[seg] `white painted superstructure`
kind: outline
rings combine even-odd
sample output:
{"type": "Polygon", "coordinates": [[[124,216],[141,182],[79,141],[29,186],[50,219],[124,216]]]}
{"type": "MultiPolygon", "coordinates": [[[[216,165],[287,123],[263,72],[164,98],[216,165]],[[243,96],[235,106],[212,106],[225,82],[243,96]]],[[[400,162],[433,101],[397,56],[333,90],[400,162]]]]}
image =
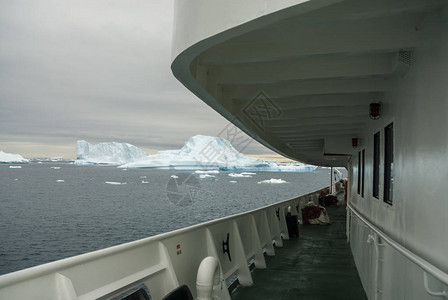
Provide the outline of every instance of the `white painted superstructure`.
{"type": "Polygon", "coordinates": [[[178,0],[177,5],[177,23],[172,72],[190,90],[225,117],[261,143],[282,154],[307,163],[326,166],[346,166],[349,171],[349,204],[358,214],[386,236],[393,244],[387,242],[350,212],[348,222],[349,240],[362,282],[369,299],[430,299],[447,296],[448,248],[448,226],[446,192],[448,156],[448,2],[435,0],[376,1],[246,1],[240,5],[235,1],[194,1],[178,0]],[[381,105],[380,118],[369,118],[369,108],[372,103],[381,105]],[[374,163],[374,137],[378,132],[379,160],[374,163]],[[401,246],[413,255],[406,256],[391,244],[401,246]],[[392,150],[392,163],[386,156],[386,144],[392,150]],[[427,262],[424,268],[409,257],[427,262]],[[385,189],[386,184],[393,187],[389,196],[385,189]],[[386,135],[393,137],[387,142],[386,135]],[[258,112],[253,111],[258,104],[258,112]]]}

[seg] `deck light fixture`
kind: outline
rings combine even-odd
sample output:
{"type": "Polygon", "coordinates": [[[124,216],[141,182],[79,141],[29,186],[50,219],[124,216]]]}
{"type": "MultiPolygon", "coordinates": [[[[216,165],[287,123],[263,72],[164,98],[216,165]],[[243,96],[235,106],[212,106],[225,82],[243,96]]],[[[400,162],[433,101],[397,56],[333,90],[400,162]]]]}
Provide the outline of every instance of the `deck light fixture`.
{"type": "Polygon", "coordinates": [[[358,146],[358,138],[352,138],[352,146],[355,150],[358,146]]]}
{"type": "Polygon", "coordinates": [[[380,118],[381,112],[381,102],[377,103],[370,103],[369,116],[372,120],[376,120],[380,118]]]}

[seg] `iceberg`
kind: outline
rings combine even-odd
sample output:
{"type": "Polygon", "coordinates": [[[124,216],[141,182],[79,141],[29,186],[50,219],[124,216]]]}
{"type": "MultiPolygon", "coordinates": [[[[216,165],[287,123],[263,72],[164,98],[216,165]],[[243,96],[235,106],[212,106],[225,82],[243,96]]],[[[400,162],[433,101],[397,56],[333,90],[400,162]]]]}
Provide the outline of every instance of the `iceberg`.
{"type": "Polygon", "coordinates": [[[104,183],[111,185],[125,185],[128,183],[124,182],[117,182],[107,181],[104,183]]]}
{"type": "Polygon", "coordinates": [[[28,163],[29,161],[29,160],[22,157],[21,155],[17,154],[12,154],[1,151],[0,152],[0,163],[28,163]]]}
{"type": "Polygon", "coordinates": [[[203,170],[198,170],[194,172],[197,174],[219,174],[219,170],[209,170],[201,171],[203,170]]]}
{"type": "Polygon", "coordinates": [[[93,145],[83,140],[79,140],[76,147],[77,157],[75,164],[78,165],[108,165],[117,166],[140,160],[146,157],[147,153],[135,146],[127,143],[107,142],[93,145]]]}
{"type": "MultiPolygon", "coordinates": [[[[197,172],[199,174],[203,171],[209,171],[208,173],[223,171],[229,171],[236,172],[240,171],[253,172],[260,171],[283,172],[311,172],[315,170],[316,166],[302,164],[298,163],[282,164],[246,156],[236,150],[229,141],[219,137],[197,135],[190,138],[181,149],[160,151],[154,155],[149,155],[124,164],[118,168],[151,168],[160,169],[189,170],[197,172]]],[[[246,178],[251,175],[245,174],[246,178]]]]}
{"type": "Polygon", "coordinates": [[[203,174],[199,176],[201,178],[199,179],[212,178],[216,178],[214,177],[216,176],[207,174],[203,174]]]}
{"type": "Polygon", "coordinates": [[[246,174],[248,173],[239,173],[241,174],[233,173],[229,173],[228,176],[231,177],[251,177],[253,176],[246,174]]]}
{"type": "Polygon", "coordinates": [[[260,184],[266,184],[264,183],[272,184],[276,184],[287,183],[289,183],[281,179],[276,179],[272,178],[269,180],[264,180],[257,183],[260,184]]]}

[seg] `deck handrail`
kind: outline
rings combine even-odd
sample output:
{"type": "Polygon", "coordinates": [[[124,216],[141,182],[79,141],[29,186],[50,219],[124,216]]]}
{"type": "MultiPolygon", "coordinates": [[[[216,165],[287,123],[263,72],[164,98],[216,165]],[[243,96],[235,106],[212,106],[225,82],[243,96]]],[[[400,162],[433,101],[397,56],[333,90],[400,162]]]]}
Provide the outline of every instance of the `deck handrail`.
{"type": "MultiPolygon", "coordinates": [[[[164,280],[168,284],[161,288],[153,290],[155,299],[160,297],[179,285],[179,280],[184,283],[188,282],[192,288],[196,284],[188,272],[196,274],[201,258],[211,256],[220,260],[220,281],[221,287],[226,285],[226,281],[237,273],[240,285],[251,286],[253,282],[248,263],[252,259],[256,268],[266,268],[264,254],[275,255],[274,246],[283,247],[283,239],[289,239],[285,216],[290,206],[292,215],[300,214],[300,209],[309,199],[317,200],[318,190],[309,193],[244,212],[209,221],[127,243],[51,262],[0,276],[0,299],[30,298],[35,290],[40,290],[39,298],[56,299],[62,293],[69,299],[85,299],[104,297],[134,283],[145,280],[164,280]],[[86,269],[95,280],[88,280],[85,275],[86,269]],[[224,243],[226,233],[227,235],[227,258],[224,243]],[[42,284],[48,288],[42,290],[42,284]],[[229,247],[229,234],[231,238],[229,247]]],[[[223,299],[231,300],[227,289],[221,289],[223,299]]]]}
{"type": "Polygon", "coordinates": [[[267,204],[258,208],[246,211],[191,225],[170,231],[162,233],[125,243],[73,256],[52,261],[13,272],[0,275],[0,287],[7,285],[11,282],[19,280],[21,281],[34,276],[34,271],[41,273],[51,273],[58,269],[59,265],[62,263],[69,265],[79,259],[89,261],[105,255],[110,255],[130,249],[148,242],[158,241],[175,236],[180,235],[186,232],[216,224],[225,221],[234,219],[245,216],[284,204],[300,198],[319,193],[322,188],[285,200],[279,201],[271,204],[267,204]]]}
{"type": "Polygon", "coordinates": [[[351,205],[347,202],[347,207],[352,212],[361,220],[372,230],[379,236],[389,245],[403,255],[408,259],[413,262],[426,272],[438,280],[443,284],[448,285],[448,274],[421,257],[416,254],[393,239],[374,225],[369,221],[351,205]]]}

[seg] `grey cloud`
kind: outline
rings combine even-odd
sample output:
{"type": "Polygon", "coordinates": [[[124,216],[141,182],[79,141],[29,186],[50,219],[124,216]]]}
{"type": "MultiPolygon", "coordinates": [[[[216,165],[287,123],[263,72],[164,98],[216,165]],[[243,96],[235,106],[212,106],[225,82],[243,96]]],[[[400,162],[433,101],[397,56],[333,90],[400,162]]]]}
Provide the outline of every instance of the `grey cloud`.
{"type": "MultiPolygon", "coordinates": [[[[77,139],[86,139],[94,143],[113,140],[132,143],[140,147],[159,149],[176,148],[182,146],[186,139],[195,134],[216,135],[229,123],[183,87],[173,76],[170,71],[173,1],[121,0],[108,0],[92,1],[18,0],[12,1],[0,0],[0,146],[17,142],[33,142],[51,145],[74,145],[77,139]]],[[[254,141],[245,152],[256,153],[271,153],[254,141]]],[[[36,148],[36,155],[45,155],[36,148]]]]}

